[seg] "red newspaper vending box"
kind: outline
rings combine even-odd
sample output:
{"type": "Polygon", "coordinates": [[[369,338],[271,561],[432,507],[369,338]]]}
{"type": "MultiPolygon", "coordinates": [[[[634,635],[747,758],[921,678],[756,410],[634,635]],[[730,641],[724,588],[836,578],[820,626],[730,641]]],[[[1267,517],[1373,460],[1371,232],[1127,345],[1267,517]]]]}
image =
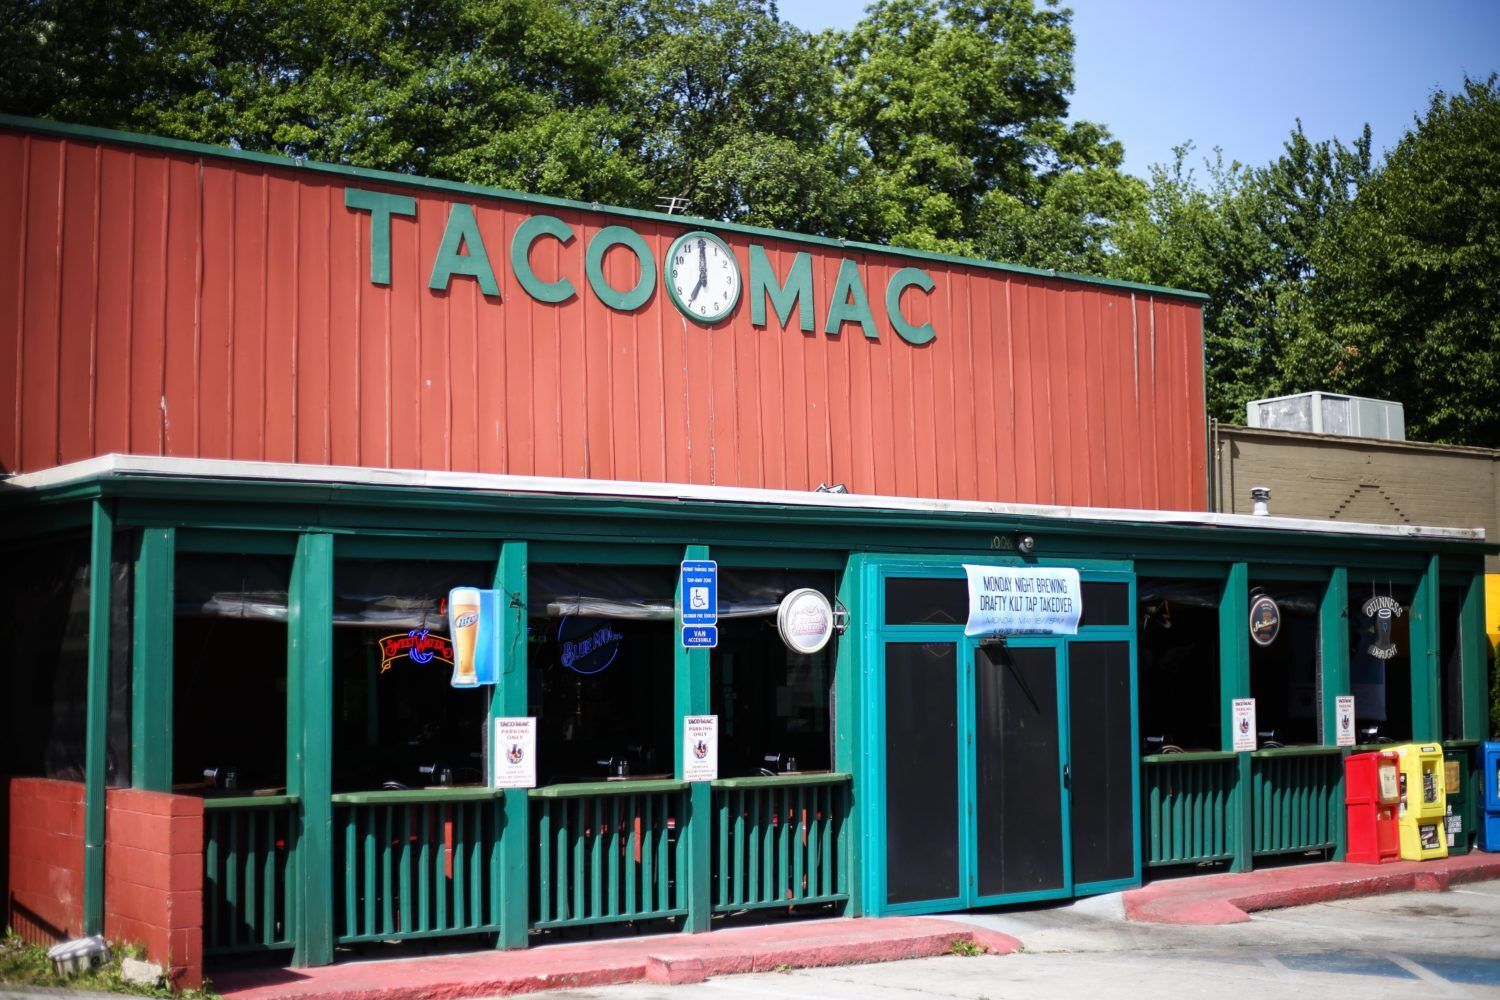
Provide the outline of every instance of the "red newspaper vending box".
{"type": "Polygon", "coordinates": [[[1346,858],[1347,862],[1375,864],[1393,861],[1399,859],[1399,836],[1397,809],[1400,799],[1399,758],[1394,751],[1379,751],[1352,755],[1345,760],[1345,776],[1348,847],[1346,858]]]}

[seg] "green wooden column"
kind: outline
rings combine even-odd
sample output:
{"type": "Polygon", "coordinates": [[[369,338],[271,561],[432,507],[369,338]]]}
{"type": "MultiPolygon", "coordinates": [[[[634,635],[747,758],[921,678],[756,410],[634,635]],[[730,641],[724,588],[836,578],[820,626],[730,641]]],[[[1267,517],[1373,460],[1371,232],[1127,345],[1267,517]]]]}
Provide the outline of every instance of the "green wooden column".
{"type": "Polygon", "coordinates": [[[1482,572],[1475,572],[1470,577],[1463,596],[1461,609],[1462,701],[1463,725],[1462,734],[1465,739],[1487,740],[1490,736],[1485,624],[1485,578],[1482,572]]]}
{"type": "MultiPolygon", "coordinates": [[[[527,665],[527,544],[523,541],[503,542],[493,587],[502,593],[501,629],[502,670],[491,696],[490,718],[528,715],[527,665]]],[[[504,789],[504,817],[499,846],[500,931],[497,940],[497,948],[516,949],[527,946],[529,927],[529,852],[531,832],[528,789],[504,789]]],[[[488,740],[494,740],[493,727],[488,740]]]]}
{"type": "Polygon", "coordinates": [[[171,790],[173,751],[172,733],[174,677],[173,670],[173,644],[175,572],[175,528],[144,528],[134,568],[134,631],[132,661],[132,785],[137,789],[166,792],[171,790]]]}
{"type": "MultiPolygon", "coordinates": [[[[1337,745],[1337,697],[1351,692],[1348,629],[1348,574],[1345,568],[1337,567],[1332,572],[1326,585],[1320,606],[1319,623],[1319,665],[1322,687],[1322,742],[1327,745],[1337,745]]],[[[1334,832],[1335,844],[1332,860],[1343,861],[1347,846],[1343,775],[1341,768],[1331,806],[1330,824],[1334,832]]],[[[1349,756],[1347,748],[1340,757],[1349,756]]]]}
{"type": "Polygon", "coordinates": [[[862,916],[862,872],[855,859],[860,830],[859,811],[860,796],[859,761],[863,689],[861,673],[863,661],[863,637],[873,625],[868,619],[863,589],[866,557],[852,554],[847,561],[838,588],[837,601],[848,613],[848,628],[842,636],[836,637],[837,648],[834,669],[834,770],[854,776],[849,788],[844,821],[837,846],[839,869],[847,880],[849,899],[844,908],[844,916],[862,916]]]}
{"type": "Polygon", "coordinates": [[[306,532],[298,539],[289,588],[288,611],[288,793],[299,797],[301,821],[296,846],[294,966],[331,965],[334,955],[333,817],[331,783],[333,705],[332,656],[333,535],[306,532]]]}
{"type": "Polygon", "coordinates": [[[109,688],[109,620],[112,574],[113,512],[104,500],[93,500],[91,512],[91,524],[86,684],[84,876],[83,933],[87,935],[102,934],[104,921],[104,877],[106,810],[106,760],[109,688]]]}
{"type": "MultiPolygon", "coordinates": [[[[694,782],[689,789],[685,827],[679,834],[679,878],[684,888],[688,911],[682,928],[688,932],[708,931],[711,918],[711,879],[710,875],[712,832],[711,788],[707,782],[694,782]]],[[[682,647],[681,638],[683,593],[680,572],[675,592],[674,675],[674,772],[679,781],[684,775],[682,729],[684,716],[709,714],[710,709],[710,650],[701,648],[689,649],[682,647]]],[[[683,560],[709,559],[708,546],[690,545],[685,548],[683,560]]]]}
{"type": "Polygon", "coordinates": [[[1439,559],[1435,554],[1429,560],[1417,587],[1410,612],[1412,735],[1416,742],[1431,742],[1441,740],[1441,702],[1438,683],[1438,651],[1440,622],[1439,599],[1440,588],[1439,559]]]}
{"type": "MultiPolygon", "coordinates": [[[[1226,751],[1233,749],[1233,699],[1250,697],[1248,617],[1249,599],[1248,564],[1240,562],[1231,565],[1222,591],[1219,611],[1220,645],[1221,748],[1226,751]]],[[[1252,866],[1253,848],[1251,758],[1247,752],[1237,756],[1237,776],[1231,801],[1226,806],[1226,819],[1230,832],[1229,840],[1234,852],[1231,871],[1249,871],[1252,866]]]]}

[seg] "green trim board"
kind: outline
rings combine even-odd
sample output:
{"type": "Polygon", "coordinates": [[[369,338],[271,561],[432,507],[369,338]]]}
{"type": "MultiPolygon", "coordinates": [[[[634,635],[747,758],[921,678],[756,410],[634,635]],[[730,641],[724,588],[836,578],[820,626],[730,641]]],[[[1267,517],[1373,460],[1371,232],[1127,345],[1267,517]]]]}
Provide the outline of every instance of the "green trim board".
{"type": "Polygon", "coordinates": [[[114,522],[108,502],[96,499],[91,506],[85,710],[85,797],[83,877],[83,934],[96,935],[104,932],[107,731],[109,711],[110,611],[111,606],[114,522]]]}
{"type": "MultiPolygon", "coordinates": [[[[527,542],[514,540],[503,542],[493,584],[502,594],[501,644],[503,661],[499,679],[491,693],[490,719],[528,714],[528,672],[527,620],[529,595],[527,542]]],[[[504,817],[497,849],[500,910],[500,928],[496,946],[506,950],[526,947],[529,925],[529,875],[531,825],[527,789],[511,788],[503,790],[504,817]]],[[[485,773],[489,773],[489,762],[485,762],[485,773]]]]}
{"type": "Polygon", "coordinates": [[[299,797],[294,795],[269,795],[263,796],[210,797],[202,799],[204,812],[227,811],[264,808],[276,808],[299,804],[299,797]]]}
{"type": "MultiPolygon", "coordinates": [[[[459,194],[501,199],[549,208],[562,208],[679,226],[695,226],[711,231],[763,237],[844,251],[849,250],[922,261],[931,261],[1133,291],[1202,303],[1210,298],[1205,293],[1011,264],[947,254],[782,231],[762,227],[515,192],[499,188],[255,152],[117,130],[0,114],[0,126],[64,138],[80,139],[257,164],[263,166],[311,172],[445,194],[459,194]]],[[[372,278],[379,272],[372,258],[372,278]]],[[[404,203],[391,202],[398,208],[404,203]]]]}
{"type": "Polygon", "coordinates": [[[716,780],[710,783],[714,789],[735,790],[757,788],[775,788],[852,782],[852,774],[832,771],[830,772],[799,772],[768,776],[756,776],[740,777],[716,780]]]}
{"type": "Polygon", "coordinates": [[[134,634],[132,654],[131,773],[133,788],[165,792],[172,788],[174,672],[173,665],[176,532],[171,528],[143,528],[134,571],[134,634]]]}
{"type": "Polygon", "coordinates": [[[609,795],[635,795],[682,791],[689,787],[689,782],[673,779],[627,779],[616,781],[571,783],[538,787],[527,791],[530,798],[545,799],[584,798],[609,795]]]}
{"type": "MultiPolygon", "coordinates": [[[[871,743],[863,727],[870,713],[866,710],[864,664],[869,663],[867,639],[874,620],[870,615],[871,602],[866,585],[869,557],[858,552],[848,556],[837,583],[836,608],[842,607],[847,615],[845,631],[835,636],[834,675],[834,744],[832,764],[837,771],[853,775],[865,765],[871,743]]],[[[862,831],[870,828],[868,811],[864,806],[869,786],[856,779],[851,782],[845,817],[837,847],[841,869],[848,873],[847,885],[849,897],[844,909],[845,917],[863,914],[865,867],[855,859],[867,857],[869,849],[864,843],[862,831]]]]}
{"type": "MultiPolygon", "coordinates": [[[[689,933],[707,931],[710,926],[712,909],[711,862],[713,816],[711,790],[707,782],[690,782],[687,789],[685,822],[679,826],[679,876],[684,884],[687,910],[682,929],[689,933]]],[[[711,681],[710,650],[706,648],[685,648],[681,641],[683,601],[682,578],[679,572],[674,597],[674,707],[673,720],[674,773],[679,782],[684,776],[682,721],[685,716],[705,715],[711,712],[711,681]]],[[[682,561],[710,559],[708,546],[689,544],[682,550],[682,561]]]]}
{"type": "Polygon", "coordinates": [[[334,904],[332,776],[331,772],[333,715],[332,644],[334,536],[310,532],[299,537],[288,594],[288,740],[294,754],[288,764],[288,793],[300,799],[300,823],[295,850],[295,938],[293,966],[310,966],[332,964],[335,944],[334,904]]]}

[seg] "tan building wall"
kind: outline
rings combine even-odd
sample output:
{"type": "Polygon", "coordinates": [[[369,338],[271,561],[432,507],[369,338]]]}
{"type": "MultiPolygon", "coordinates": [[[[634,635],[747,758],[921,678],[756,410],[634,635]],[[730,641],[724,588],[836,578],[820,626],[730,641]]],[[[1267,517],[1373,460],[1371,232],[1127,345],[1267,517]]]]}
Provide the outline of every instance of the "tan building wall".
{"type": "MultiPolygon", "coordinates": [[[[1365,522],[1484,528],[1489,543],[1500,541],[1500,451],[1412,442],[1396,442],[1217,424],[1210,431],[1211,508],[1219,512],[1251,513],[1250,487],[1264,484],[1271,489],[1270,509],[1273,514],[1365,522]]],[[[1486,631],[1500,648],[1500,555],[1486,557],[1486,631]]]]}
{"type": "MultiPolygon", "coordinates": [[[[1220,512],[1251,513],[1250,487],[1263,484],[1271,489],[1271,513],[1348,521],[1484,528],[1487,542],[1500,541],[1500,451],[1410,442],[1397,442],[1221,425],[1214,427],[1210,443],[1211,506],[1220,512]]],[[[1486,568],[1489,573],[1500,572],[1500,556],[1490,556],[1486,568]]]]}

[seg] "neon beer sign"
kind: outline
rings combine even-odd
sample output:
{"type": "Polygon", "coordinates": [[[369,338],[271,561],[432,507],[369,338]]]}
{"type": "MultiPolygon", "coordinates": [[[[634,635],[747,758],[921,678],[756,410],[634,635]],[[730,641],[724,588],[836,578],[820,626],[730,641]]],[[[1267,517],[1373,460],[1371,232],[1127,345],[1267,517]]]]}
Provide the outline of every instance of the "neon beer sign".
{"type": "Polygon", "coordinates": [[[433,634],[428,629],[413,629],[404,634],[388,636],[378,640],[381,653],[380,673],[386,672],[396,660],[405,657],[413,663],[424,666],[435,662],[453,666],[453,650],[451,641],[445,636],[433,634]]]}

